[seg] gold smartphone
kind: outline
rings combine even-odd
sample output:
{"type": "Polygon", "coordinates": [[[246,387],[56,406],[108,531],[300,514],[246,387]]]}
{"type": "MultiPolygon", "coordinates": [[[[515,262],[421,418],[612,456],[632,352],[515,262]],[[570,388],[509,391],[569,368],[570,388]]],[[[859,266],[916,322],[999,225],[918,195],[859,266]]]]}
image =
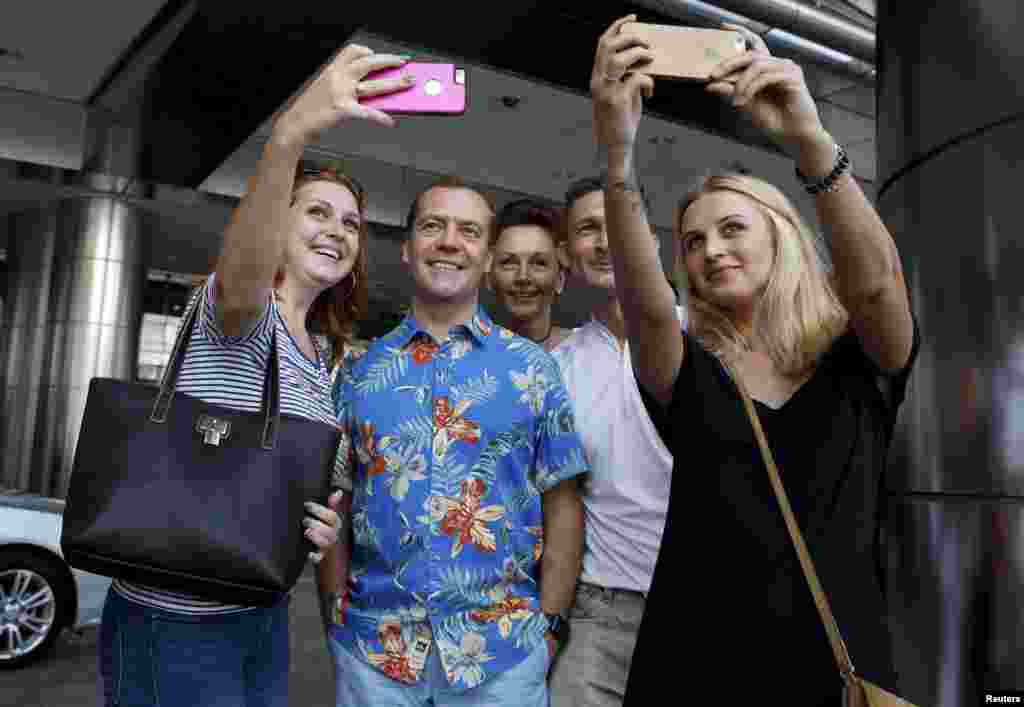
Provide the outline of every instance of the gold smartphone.
{"type": "Polygon", "coordinates": [[[654,57],[650,63],[638,66],[635,71],[660,77],[699,82],[709,82],[712,69],[723,61],[746,51],[745,39],[738,31],[720,30],[631,22],[622,25],[619,32],[636,38],[647,44],[654,57]]]}

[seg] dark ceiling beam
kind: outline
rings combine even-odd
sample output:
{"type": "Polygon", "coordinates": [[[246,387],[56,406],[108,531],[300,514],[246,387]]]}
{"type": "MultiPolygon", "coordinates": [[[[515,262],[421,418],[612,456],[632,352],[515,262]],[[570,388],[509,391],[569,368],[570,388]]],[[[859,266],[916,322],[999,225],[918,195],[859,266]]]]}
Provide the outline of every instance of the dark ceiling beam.
{"type": "Polygon", "coordinates": [[[141,60],[149,45],[154,42],[180,16],[188,12],[194,0],[168,0],[122,52],[118,58],[101,77],[96,86],[85,101],[85,106],[93,106],[102,100],[104,96],[124,74],[130,72],[133,66],[141,60]]]}
{"type": "MultiPolygon", "coordinates": [[[[296,0],[288,4],[287,16],[279,3],[261,9],[259,2],[244,3],[233,0],[204,1],[150,77],[145,92],[143,116],[144,149],[143,176],[147,180],[196,188],[300,87],[360,27],[358,22],[339,8],[336,17],[324,16],[328,4],[296,0]],[[304,4],[310,12],[302,13],[304,4]]],[[[337,3],[347,9],[351,5],[337,3]]]]}
{"type": "MultiPolygon", "coordinates": [[[[599,37],[615,19],[634,12],[641,22],[680,24],[677,20],[635,4],[606,0],[542,0],[534,2],[470,3],[475,9],[459,8],[460,15],[445,12],[450,23],[438,22],[436,15],[422,8],[419,13],[425,17],[416,22],[395,21],[394,16],[368,16],[363,30],[407,45],[436,51],[587,96],[594,55],[599,37]],[[468,23],[458,21],[459,17],[468,17],[468,23]]],[[[645,103],[645,113],[714,134],[772,150],[777,149],[735,111],[699,86],[662,80],[658,82],[654,97],[645,103]]]]}
{"type": "MultiPolygon", "coordinates": [[[[197,12],[149,78],[144,103],[144,179],[195,188],[266,121],[323,63],[359,29],[405,44],[476,63],[586,95],[597,38],[615,18],[635,11],[641,21],[671,23],[671,19],[630,3],[601,0],[530,0],[496,3],[473,0],[448,0],[444,3],[325,3],[320,0],[292,0],[286,3],[252,0],[202,0],[197,12]]],[[[771,147],[732,111],[698,87],[659,81],[655,96],[644,109],[650,114],[752,144],[771,147]]]]}

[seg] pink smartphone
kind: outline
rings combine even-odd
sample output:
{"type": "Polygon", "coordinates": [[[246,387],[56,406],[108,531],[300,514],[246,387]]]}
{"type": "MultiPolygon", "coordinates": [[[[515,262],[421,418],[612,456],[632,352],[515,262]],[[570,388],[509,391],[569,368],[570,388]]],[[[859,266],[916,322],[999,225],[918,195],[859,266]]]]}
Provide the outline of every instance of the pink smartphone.
{"type": "Polygon", "coordinates": [[[449,63],[408,62],[404,66],[371,73],[363,80],[369,80],[411,74],[418,79],[413,86],[391,94],[360,98],[360,103],[376,108],[390,114],[415,115],[462,115],[466,109],[466,70],[449,63]]]}

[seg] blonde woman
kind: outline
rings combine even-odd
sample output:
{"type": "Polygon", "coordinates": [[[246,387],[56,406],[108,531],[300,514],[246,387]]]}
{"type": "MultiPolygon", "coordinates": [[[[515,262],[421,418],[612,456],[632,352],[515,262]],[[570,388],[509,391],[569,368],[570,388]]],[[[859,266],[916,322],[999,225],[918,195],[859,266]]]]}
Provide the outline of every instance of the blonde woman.
{"type": "Polygon", "coordinates": [[[753,396],[796,514],[860,674],[892,690],[896,682],[880,584],[877,521],[884,459],[915,354],[917,336],[895,243],[849,171],[849,161],[823,127],[798,65],[772,57],[759,37],[739,27],[751,49],[717,68],[706,91],[720,96],[793,156],[828,237],[835,269],[829,273],[816,248],[813,234],[778,188],[752,177],[726,173],[706,179],[683,199],[676,224],[678,259],[688,276],[690,328],[682,333],[632,172],[633,145],[644,99],[653,93],[654,80],[635,70],[652,57],[649,49],[618,34],[621,19],[599,41],[591,83],[598,144],[609,161],[605,191],[608,240],[637,381],[668,413],[674,468],[666,526],[632,666],[625,704],[655,704],[668,677],[683,669],[735,702],[756,696],[794,706],[840,704],[841,683],[832,654],[784,526],[739,395],[723,364],[733,367],[753,396]]]}

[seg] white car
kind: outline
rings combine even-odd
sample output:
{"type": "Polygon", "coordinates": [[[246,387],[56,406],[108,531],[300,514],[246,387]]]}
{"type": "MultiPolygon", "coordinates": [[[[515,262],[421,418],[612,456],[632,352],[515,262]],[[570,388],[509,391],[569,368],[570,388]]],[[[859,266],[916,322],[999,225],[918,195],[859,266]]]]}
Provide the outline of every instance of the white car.
{"type": "Polygon", "coordinates": [[[99,623],[111,579],[70,568],[63,558],[60,545],[64,500],[0,490],[0,669],[18,668],[45,655],[64,628],[78,628],[99,623]]]}

